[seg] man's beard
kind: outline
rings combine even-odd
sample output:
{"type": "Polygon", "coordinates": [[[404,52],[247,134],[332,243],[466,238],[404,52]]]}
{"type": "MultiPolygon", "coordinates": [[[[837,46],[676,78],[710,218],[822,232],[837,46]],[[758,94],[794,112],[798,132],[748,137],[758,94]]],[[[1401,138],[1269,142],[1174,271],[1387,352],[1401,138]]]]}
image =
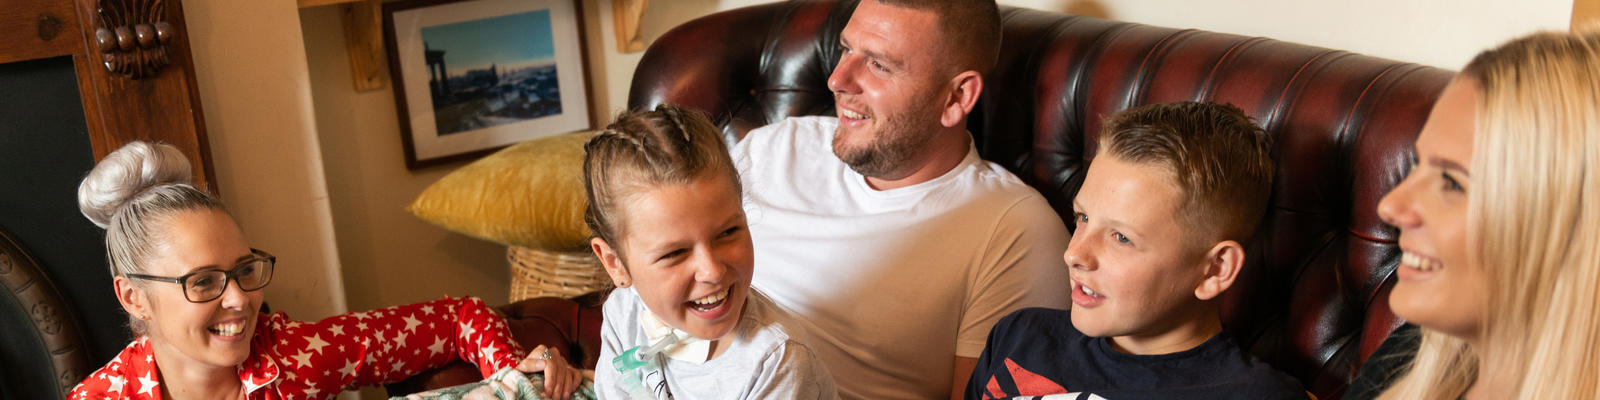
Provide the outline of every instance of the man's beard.
{"type": "MultiPolygon", "coordinates": [[[[913,158],[926,152],[934,133],[932,128],[915,122],[916,114],[928,115],[929,113],[902,112],[887,116],[878,132],[853,131],[854,136],[874,135],[867,139],[871,141],[855,147],[848,147],[840,139],[843,127],[837,129],[832,142],[833,150],[836,156],[853,170],[863,176],[884,179],[896,179],[905,174],[901,170],[911,167],[910,163],[913,158]]],[[[882,115],[873,115],[873,118],[880,118],[882,115]]]]}

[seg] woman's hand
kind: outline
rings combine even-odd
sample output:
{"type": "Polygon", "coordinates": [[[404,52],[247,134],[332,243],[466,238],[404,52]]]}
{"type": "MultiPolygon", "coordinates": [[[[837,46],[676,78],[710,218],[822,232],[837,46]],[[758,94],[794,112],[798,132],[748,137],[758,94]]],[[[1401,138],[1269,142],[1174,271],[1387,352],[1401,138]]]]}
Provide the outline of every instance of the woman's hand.
{"type": "Polygon", "coordinates": [[[564,400],[568,399],[581,383],[585,375],[582,370],[566,362],[558,350],[541,345],[532,350],[527,357],[518,364],[516,368],[525,373],[544,372],[544,396],[551,399],[564,400]]]}

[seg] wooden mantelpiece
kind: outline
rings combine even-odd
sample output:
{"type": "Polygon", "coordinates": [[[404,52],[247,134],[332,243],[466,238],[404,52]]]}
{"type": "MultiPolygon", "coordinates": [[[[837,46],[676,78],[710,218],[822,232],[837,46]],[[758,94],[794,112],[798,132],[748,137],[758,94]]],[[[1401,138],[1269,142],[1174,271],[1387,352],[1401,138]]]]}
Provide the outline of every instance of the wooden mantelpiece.
{"type": "Polygon", "coordinates": [[[96,44],[95,32],[103,28],[113,32],[117,26],[103,26],[98,10],[105,8],[136,8],[150,0],[10,0],[0,11],[0,64],[55,57],[70,56],[77,72],[79,91],[96,160],[131,140],[146,140],[166,142],[182,149],[193,163],[197,176],[204,176],[203,186],[214,187],[214,176],[206,138],[181,1],[169,0],[160,8],[163,15],[149,16],[153,20],[167,23],[166,66],[146,70],[148,75],[134,78],[108,70],[106,60],[96,44]]]}

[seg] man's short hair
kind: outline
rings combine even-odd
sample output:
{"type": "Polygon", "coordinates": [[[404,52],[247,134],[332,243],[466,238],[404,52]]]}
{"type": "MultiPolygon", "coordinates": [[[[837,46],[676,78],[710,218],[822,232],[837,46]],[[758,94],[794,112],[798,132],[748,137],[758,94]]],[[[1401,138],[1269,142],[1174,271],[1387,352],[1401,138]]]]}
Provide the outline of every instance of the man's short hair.
{"type": "Polygon", "coordinates": [[[1001,41],[1001,23],[996,2],[992,0],[875,0],[883,4],[898,7],[932,11],[937,15],[942,37],[941,42],[944,59],[957,60],[958,71],[974,70],[985,76],[997,62],[1001,41]]]}
{"type": "Polygon", "coordinates": [[[1250,238],[1264,214],[1270,194],[1274,167],[1271,157],[1271,137],[1237,107],[1212,103],[1178,102],[1135,107],[1110,117],[1102,128],[1099,155],[1110,155],[1125,162],[1159,166],[1169,171],[1185,198],[1178,211],[1192,227],[1212,233],[1217,240],[1232,240],[1243,243],[1250,238]]]}

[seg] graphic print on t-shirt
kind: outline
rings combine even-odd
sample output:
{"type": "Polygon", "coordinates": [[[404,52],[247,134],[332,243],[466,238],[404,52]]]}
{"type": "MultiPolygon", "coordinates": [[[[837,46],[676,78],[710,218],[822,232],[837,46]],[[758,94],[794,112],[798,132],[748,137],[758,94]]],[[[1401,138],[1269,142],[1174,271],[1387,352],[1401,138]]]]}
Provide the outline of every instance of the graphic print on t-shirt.
{"type": "MultiPolygon", "coordinates": [[[[984,400],[998,399],[1019,396],[1041,396],[1067,393],[1067,389],[1061,385],[1039,374],[1027,370],[1008,357],[1004,361],[1009,377],[1018,393],[1008,395],[1001,386],[997,376],[991,376],[986,385],[986,392],[984,396],[984,400]]],[[[1076,398],[1076,396],[1063,398],[1076,398]]]]}
{"type": "Polygon", "coordinates": [[[1041,375],[1034,373],[1023,368],[1010,358],[1006,358],[1004,362],[1011,379],[1018,393],[1014,394],[1006,394],[995,377],[992,376],[986,386],[987,392],[984,399],[1003,398],[1013,396],[1036,396],[1066,393],[1067,389],[1061,385],[1041,375]]]}

